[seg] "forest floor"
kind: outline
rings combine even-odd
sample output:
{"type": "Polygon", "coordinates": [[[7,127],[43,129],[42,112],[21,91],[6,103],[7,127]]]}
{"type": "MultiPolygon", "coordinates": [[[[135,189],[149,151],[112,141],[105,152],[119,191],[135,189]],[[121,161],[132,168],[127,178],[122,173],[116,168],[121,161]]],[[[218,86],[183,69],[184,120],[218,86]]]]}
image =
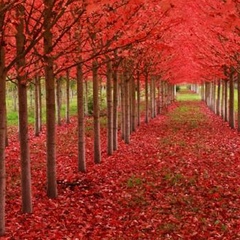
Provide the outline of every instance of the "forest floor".
{"type": "Polygon", "coordinates": [[[106,131],[102,132],[102,145],[103,155],[101,164],[96,165],[92,164],[92,133],[89,129],[87,137],[87,173],[77,173],[77,142],[76,119],[72,120],[71,124],[58,127],[57,148],[57,158],[58,198],[54,200],[46,198],[45,136],[44,131],[39,138],[30,136],[32,168],[33,196],[34,214],[21,214],[21,207],[19,165],[19,147],[16,137],[10,139],[10,144],[7,150],[7,203],[6,207],[7,233],[2,239],[72,239],[113,240],[150,239],[154,240],[163,239],[194,239],[198,240],[215,239],[240,239],[240,136],[235,130],[231,130],[228,125],[215,115],[200,101],[184,101],[174,103],[169,109],[167,114],[151,120],[149,124],[143,123],[131,137],[131,143],[127,145],[120,141],[119,148],[111,157],[106,155],[106,131]]]}

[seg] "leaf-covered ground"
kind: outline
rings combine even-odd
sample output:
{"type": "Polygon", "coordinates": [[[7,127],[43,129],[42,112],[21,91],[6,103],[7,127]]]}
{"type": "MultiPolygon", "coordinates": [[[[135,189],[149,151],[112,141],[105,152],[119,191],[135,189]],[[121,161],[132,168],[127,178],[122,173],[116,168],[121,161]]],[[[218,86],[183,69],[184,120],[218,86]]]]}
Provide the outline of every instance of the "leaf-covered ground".
{"type": "Polygon", "coordinates": [[[45,171],[45,138],[44,134],[37,138],[31,137],[31,148],[34,210],[34,214],[21,214],[21,208],[19,166],[19,146],[16,139],[12,139],[7,151],[7,234],[3,239],[103,239],[119,240],[132,239],[195,239],[199,240],[212,239],[240,239],[240,136],[218,117],[213,114],[202,102],[179,102],[170,108],[167,116],[160,116],[153,120],[148,125],[144,124],[131,136],[131,145],[126,145],[120,142],[118,151],[111,157],[106,156],[106,133],[102,131],[103,141],[102,145],[103,155],[103,162],[97,166],[92,163],[92,150],[91,129],[89,129],[87,139],[87,155],[88,173],[77,173],[76,119],[68,126],[58,127],[58,142],[57,146],[58,156],[58,187],[59,197],[55,200],[47,199],[45,191],[46,176],[45,171]]]}

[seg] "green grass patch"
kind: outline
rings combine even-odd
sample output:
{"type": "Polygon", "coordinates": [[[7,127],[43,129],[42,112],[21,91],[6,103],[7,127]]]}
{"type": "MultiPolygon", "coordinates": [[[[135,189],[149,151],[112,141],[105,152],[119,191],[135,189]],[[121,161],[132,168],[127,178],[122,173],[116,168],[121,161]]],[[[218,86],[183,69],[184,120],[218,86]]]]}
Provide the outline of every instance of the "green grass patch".
{"type": "Polygon", "coordinates": [[[140,178],[135,176],[131,176],[127,181],[126,185],[127,185],[128,188],[132,188],[142,186],[143,184],[143,180],[140,178]]]}
{"type": "Polygon", "coordinates": [[[179,91],[177,94],[177,100],[180,101],[199,101],[201,100],[201,96],[200,95],[195,93],[191,93],[187,91],[186,92],[184,91],[179,91]]]}

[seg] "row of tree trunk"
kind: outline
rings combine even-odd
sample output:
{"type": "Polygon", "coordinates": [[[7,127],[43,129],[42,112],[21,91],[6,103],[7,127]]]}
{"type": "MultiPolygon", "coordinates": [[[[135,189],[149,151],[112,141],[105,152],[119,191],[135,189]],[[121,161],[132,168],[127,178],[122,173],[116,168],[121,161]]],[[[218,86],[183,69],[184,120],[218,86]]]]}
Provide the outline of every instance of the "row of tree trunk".
{"type": "Polygon", "coordinates": [[[201,92],[202,100],[204,100],[209,108],[216,114],[222,117],[224,121],[228,122],[231,128],[237,128],[240,132],[240,74],[234,74],[234,70],[231,68],[229,72],[228,78],[223,80],[218,80],[214,82],[205,82],[201,87],[201,92]],[[235,88],[237,91],[237,114],[235,110],[234,99],[236,99],[235,94],[235,88]],[[233,77],[236,76],[236,78],[233,77]]]}
{"type": "MultiPolygon", "coordinates": [[[[110,156],[114,151],[118,149],[118,133],[121,128],[121,136],[125,143],[130,143],[130,136],[141,123],[141,117],[147,123],[158,114],[164,113],[168,105],[174,101],[175,95],[174,86],[164,81],[161,81],[159,77],[144,73],[144,82],[142,82],[140,71],[132,72],[128,63],[122,66],[122,70],[118,72],[118,69],[110,59],[106,64],[106,69],[107,123],[107,152],[110,156]],[[142,106],[146,106],[143,115],[142,106]]],[[[61,105],[61,86],[60,81],[56,81],[53,72],[53,61],[48,53],[48,49],[51,49],[51,35],[46,29],[45,34],[45,49],[46,53],[45,80],[46,104],[46,118],[47,166],[47,194],[49,198],[57,198],[56,163],[56,123],[61,124],[61,119],[59,118],[61,105]],[[58,110],[56,120],[56,105],[58,110]]],[[[30,155],[28,137],[28,101],[26,77],[20,72],[24,64],[24,58],[20,58],[16,65],[19,72],[17,80],[18,81],[19,136],[21,151],[22,203],[22,212],[27,213],[32,213],[32,202],[30,160],[30,155]]],[[[81,64],[77,64],[77,74],[76,78],[77,86],[77,104],[78,126],[78,164],[78,171],[86,172],[85,135],[85,125],[86,88],[81,64]]],[[[96,59],[92,62],[93,106],[94,148],[94,163],[101,163],[100,109],[99,100],[100,91],[99,82],[100,77],[98,73],[100,67],[96,59]]],[[[42,123],[42,92],[41,77],[37,76],[34,80],[35,110],[35,135],[38,136],[41,131],[42,123]]],[[[0,168],[1,179],[0,190],[0,211],[1,217],[0,222],[1,236],[5,231],[5,219],[4,215],[5,209],[5,166],[4,161],[1,161],[0,168]]],[[[67,112],[66,123],[70,122],[69,103],[69,75],[67,71],[66,82],[66,94],[67,112]]],[[[18,35],[18,47],[19,55],[23,50],[24,45],[21,41],[22,30],[20,21],[18,35]]],[[[6,133],[6,124],[0,130],[0,137],[5,139],[6,133]]],[[[3,112],[6,120],[6,108],[0,109],[3,112]]],[[[5,91],[5,85],[4,83],[0,91],[5,91]]],[[[46,21],[45,28],[48,29],[46,21]]]]}

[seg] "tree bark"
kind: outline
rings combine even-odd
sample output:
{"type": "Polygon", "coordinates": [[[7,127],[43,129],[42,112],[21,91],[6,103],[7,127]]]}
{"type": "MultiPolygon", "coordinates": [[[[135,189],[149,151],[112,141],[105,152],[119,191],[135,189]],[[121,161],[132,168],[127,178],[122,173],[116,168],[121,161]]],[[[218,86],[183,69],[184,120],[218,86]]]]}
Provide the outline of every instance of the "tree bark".
{"type": "Polygon", "coordinates": [[[161,112],[161,83],[159,79],[157,87],[158,92],[157,90],[157,114],[159,115],[161,112]]]}
{"type": "Polygon", "coordinates": [[[234,70],[231,66],[230,70],[229,87],[229,118],[228,116],[229,122],[229,126],[233,129],[235,124],[234,123],[234,78],[233,80],[234,74],[233,76],[234,72],[234,70]]]}
{"type": "Polygon", "coordinates": [[[84,112],[84,82],[83,78],[82,65],[79,63],[77,66],[77,99],[78,119],[78,171],[85,172],[86,172],[86,162],[85,143],[85,131],[84,112]]]}
{"type": "MultiPolygon", "coordinates": [[[[18,95],[19,99],[18,98],[19,105],[18,110],[19,108],[19,133],[20,147],[21,169],[21,178],[22,200],[22,211],[25,213],[32,213],[32,200],[31,181],[30,158],[29,145],[28,138],[28,120],[27,87],[27,82],[26,75],[24,71],[24,67],[26,66],[25,57],[21,57],[16,61],[17,69],[18,95]]],[[[17,31],[16,36],[16,44],[17,56],[20,56],[24,51],[25,42],[24,29],[24,22],[23,17],[25,13],[24,6],[21,4],[17,6],[16,12],[17,18],[20,20],[16,28],[17,31]]]]}
{"type": "Polygon", "coordinates": [[[100,114],[99,103],[99,89],[98,70],[98,64],[96,60],[93,60],[92,66],[93,76],[93,109],[94,127],[94,162],[97,164],[101,162],[101,153],[100,134],[100,122],[99,118],[100,114]]]}
{"type": "Polygon", "coordinates": [[[228,83],[226,79],[224,82],[225,87],[224,88],[225,91],[224,96],[224,103],[225,101],[224,106],[225,107],[224,114],[224,121],[226,121],[227,123],[228,119],[228,105],[229,107],[228,102],[228,83]]]}
{"type": "Polygon", "coordinates": [[[62,104],[61,97],[61,78],[59,78],[58,80],[57,78],[56,85],[57,87],[56,92],[57,108],[57,123],[60,127],[61,125],[61,108],[62,104]]]}
{"type": "Polygon", "coordinates": [[[238,86],[237,84],[238,88],[238,132],[240,132],[240,73],[238,73],[238,77],[237,80],[238,86]]]}
{"type": "MultiPolygon", "coordinates": [[[[5,158],[5,144],[6,124],[5,126],[6,120],[6,83],[5,62],[5,58],[4,37],[4,32],[2,31],[4,24],[4,14],[0,14],[0,31],[1,29],[2,33],[0,36],[0,236],[3,236],[5,233],[5,210],[6,188],[6,179],[5,158]]],[[[1,2],[0,5],[0,9],[4,6],[1,2]]]]}
{"type": "Polygon", "coordinates": [[[122,89],[124,92],[125,97],[124,98],[124,117],[125,115],[124,124],[125,124],[124,129],[125,131],[124,138],[125,136],[124,140],[126,144],[129,144],[130,142],[130,91],[129,93],[130,88],[129,83],[130,83],[128,74],[125,69],[123,78],[124,82],[124,89],[122,89]]]}
{"type": "Polygon", "coordinates": [[[137,131],[136,130],[136,92],[135,79],[132,75],[131,80],[131,132],[137,131]]]}
{"type": "Polygon", "coordinates": [[[122,73],[121,73],[120,77],[121,81],[120,95],[121,97],[120,96],[121,108],[121,137],[123,141],[125,138],[125,96],[126,98],[125,93],[125,89],[124,91],[125,86],[124,77],[122,73]]]}
{"type": "Polygon", "coordinates": [[[140,106],[141,102],[140,95],[140,73],[138,70],[137,75],[137,126],[140,126],[141,119],[140,106]]]}
{"type": "Polygon", "coordinates": [[[221,84],[219,79],[217,82],[217,96],[216,111],[217,115],[220,115],[220,98],[221,84]]]}
{"type": "Polygon", "coordinates": [[[8,127],[7,118],[7,108],[5,104],[5,130],[6,128],[5,137],[5,145],[6,147],[9,146],[8,131],[7,125],[8,127]]]}
{"type": "Polygon", "coordinates": [[[202,83],[201,86],[201,100],[204,101],[205,100],[205,96],[204,91],[205,93],[204,89],[204,85],[206,84],[202,83]]]}
{"type": "Polygon", "coordinates": [[[56,168],[56,139],[55,135],[56,133],[56,129],[55,122],[56,124],[55,101],[55,86],[53,66],[52,47],[53,47],[51,27],[52,7],[54,3],[54,0],[44,0],[45,7],[44,12],[44,21],[43,25],[44,29],[44,60],[45,64],[44,71],[45,69],[46,101],[46,123],[47,145],[47,194],[49,198],[56,198],[57,196],[56,168]]]}
{"type": "Polygon", "coordinates": [[[42,106],[43,108],[42,103],[42,87],[41,78],[39,78],[39,128],[40,132],[42,131],[43,119],[42,106]]]}
{"type": "Polygon", "coordinates": [[[66,77],[66,123],[69,124],[70,122],[70,83],[69,70],[67,70],[66,77]]]}
{"type": "Polygon", "coordinates": [[[85,110],[85,115],[88,116],[89,115],[88,100],[88,93],[89,95],[88,88],[88,82],[86,79],[84,83],[85,88],[84,95],[85,99],[84,103],[85,101],[84,107],[85,105],[85,109],[84,112],[85,110]]]}
{"type": "Polygon", "coordinates": [[[118,94],[119,90],[118,83],[118,75],[117,68],[116,65],[113,71],[113,150],[117,150],[118,148],[118,94]]]}
{"type": "Polygon", "coordinates": [[[17,86],[14,81],[13,86],[12,92],[13,102],[13,110],[14,112],[18,111],[18,106],[17,108],[18,102],[18,97],[17,90],[17,86]]]}
{"type": "Polygon", "coordinates": [[[107,151],[108,155],[112,155],[113,153],[113,104],[112,85],[112,64],[110,58],[107,58],[107,83],[106,87],[107,95],[107,151]]]}
{"type": "Polygon", "coordinates": [[[149,121],[149,98],[148,83],[148,75],[146,72],[145,79],[145,123],[148,123],[149,121]]]}
{"type": "Polygon", "coordinates": [[[39,80],[40,80],[39,76],[35,76],[35,125],[34,123],[35,129],[35,136],[39,136],[40,130],[40,112],[39,95],[39,80]]]}
{"type": "Polygon", "coordinates": [[[224,119],[225,109],[225,85],[223,80],[221,80],[222,90],[221,106],[221,115],[222,119],[224,119]]]}

